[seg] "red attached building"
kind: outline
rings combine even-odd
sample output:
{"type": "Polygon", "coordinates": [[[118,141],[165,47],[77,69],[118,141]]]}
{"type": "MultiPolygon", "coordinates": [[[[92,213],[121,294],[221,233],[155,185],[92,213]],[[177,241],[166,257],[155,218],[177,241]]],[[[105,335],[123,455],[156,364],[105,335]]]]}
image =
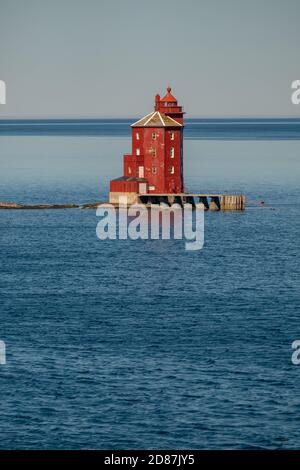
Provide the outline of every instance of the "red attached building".
{"type": "Polygon", "coordinates": [[[129,203],[137,202],[139,195],[148,194],[174,194],[183,192],[183,128],[184,128],[182,107],[178,105],[176,98],[171,93],[170,86],[162,99],[156,94],[154,111],[132,124],[132,153],[124,155],[124,176],[110,181],[110,202],[118,204],[120,195],[126,195],[129,203]]]}

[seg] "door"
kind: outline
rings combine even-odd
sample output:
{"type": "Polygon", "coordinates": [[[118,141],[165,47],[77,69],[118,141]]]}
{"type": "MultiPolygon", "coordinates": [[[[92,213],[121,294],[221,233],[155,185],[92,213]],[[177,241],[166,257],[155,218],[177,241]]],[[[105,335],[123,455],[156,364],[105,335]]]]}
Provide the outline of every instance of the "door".
{"type": "Polygon", "coordinates": [[[147,192],[147,188],[146,183],[139,183],[139,193],[142,194],[146,194],[147,192]]]}

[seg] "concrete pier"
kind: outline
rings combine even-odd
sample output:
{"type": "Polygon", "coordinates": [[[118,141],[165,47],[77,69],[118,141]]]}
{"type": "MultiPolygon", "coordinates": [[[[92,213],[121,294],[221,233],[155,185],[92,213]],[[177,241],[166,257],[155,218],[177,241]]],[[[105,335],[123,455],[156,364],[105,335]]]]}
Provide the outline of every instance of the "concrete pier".
{"type": "Polygon", "coordinates": [[[223,210],[243,210],[245,209],[245,205],[246,199],[244,195],[222,195],[220,199],[220,209],[223,210]]]}
{"type": "Polygon", "coordinates": [[[186,203],[190,203],[194,207],[199,202],[204,204],[205,210],[218,211],[241,211],[245,209],[246,197],[241,194],[216,194],[210,193],[206,194],[200,193],[178,193],[176,194],[141,194],[137,195],[137,202],[140,202],[144,204],[157,204],[164,203],[170,206],[174,203],[178,203],[182,206],[186,203]]]}

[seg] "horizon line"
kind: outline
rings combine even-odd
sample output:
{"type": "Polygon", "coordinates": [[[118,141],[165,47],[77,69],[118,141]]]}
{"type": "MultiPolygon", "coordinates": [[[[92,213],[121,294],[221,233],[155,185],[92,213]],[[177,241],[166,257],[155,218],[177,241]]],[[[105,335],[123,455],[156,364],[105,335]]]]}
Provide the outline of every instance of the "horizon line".
{"type": "MultiPolygon", "coordinates": [[[[113,115],[105,116],[52,116],[26,116],[18,117],[6,116],[0,117],[0,121],[13,121],[17,120],[21,121],[38,120],[90,120],[118,119],[123,119],[130,120],[138,118],[138,116],[111,116],[113,115]]],[[[300,119],[300,114],[299,116],[291,115],[278,116],[274,115],[262,115],[240,116],[227,116],[229,115],[215,116],[192,115],[186,118],[186,120],[193,119],[202,119],[206,120],[215,119],[233,120],[240,119],[238,120],[245,119],[243,120],[249,119],[253,120],[254,119],[262,120],[263,119],[271,119],[275,120],[282,119],[300,119]]]]}

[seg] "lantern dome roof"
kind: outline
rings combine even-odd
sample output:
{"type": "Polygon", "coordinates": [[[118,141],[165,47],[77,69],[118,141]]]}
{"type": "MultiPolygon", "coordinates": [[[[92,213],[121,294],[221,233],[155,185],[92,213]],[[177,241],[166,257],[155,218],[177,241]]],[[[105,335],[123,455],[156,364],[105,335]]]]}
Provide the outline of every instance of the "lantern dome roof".
{"type": "Polygon", "coordinates": [[[170,85],[167,89],[167,93],[166,94],[161,100],[163,102],[170,102],[177,103],[177,99],[171,94],[171,90],[172,92],[170,85]]]}

